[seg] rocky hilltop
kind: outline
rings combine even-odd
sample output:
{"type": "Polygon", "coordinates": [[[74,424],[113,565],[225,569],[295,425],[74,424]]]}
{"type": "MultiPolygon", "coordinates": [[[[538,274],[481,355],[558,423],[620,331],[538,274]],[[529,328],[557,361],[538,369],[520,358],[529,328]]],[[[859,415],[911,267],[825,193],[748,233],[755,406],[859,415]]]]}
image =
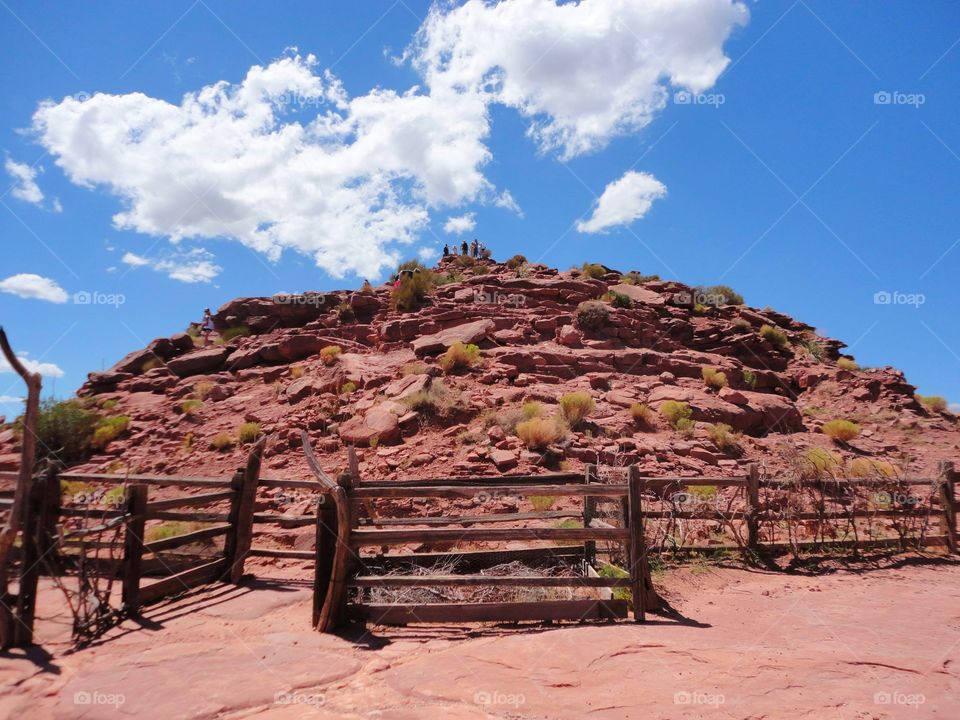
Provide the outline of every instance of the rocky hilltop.
{"type": "MultiPolygon", "coordinates": [[[[578,469],[582,463],[637,464],[649,474],[738,474],[746,463],[760,462],[769,474],[801,470],[815,446],[828,450],[813,456],[814,463],[862,471],[864,458],[900,472],[933,474],[938,460],[958,457],[960,428],[954,415],[918,400],[915,388],[893,367],[862,369],[842,353],[844,345],[781,313],[748,307],[716,293],[595,265],[564,272],[517,258],[505,263],[452,256],[433,269],[404,274],[400,284],[423,281],[423,296],[407,310],[397,309],[395,282],[357,290],[231,300],[216,311],[214,339],[205,347],[195,331],[155,340],[103,372],[92,373],[78,394],[106,415],[130,418],[123,431],[88,459],[92,471],[227,474],[240,463],[247,443],[258,433],[269,434],[265,474],[306,475],[298,432],[307,429],[324,465],[334,471],[346,466],[347,445],[357,445],[362,476],[380,479],[578,469]],[[573,392],[589,395],[584,418],[565,416],[559,400],[573,392]],[[519,437],[517,424],[533,418],[554,422],[546,438],[519,437]],[[828,437],[822,428],[834,419],[859,425],[859,434],[845,440],[828,437]],[[470,356],[456,368],[444,359],[451,345],[470,356]]],[[[8,432],[0,453],[12,453],[15,441],[8,432]]]]}

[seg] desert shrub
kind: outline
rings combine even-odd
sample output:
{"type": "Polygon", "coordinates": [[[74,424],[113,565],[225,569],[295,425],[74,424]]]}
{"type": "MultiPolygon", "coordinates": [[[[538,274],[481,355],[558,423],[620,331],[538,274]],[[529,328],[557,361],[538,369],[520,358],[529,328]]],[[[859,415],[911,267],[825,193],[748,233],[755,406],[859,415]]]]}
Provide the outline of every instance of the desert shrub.
{"type": "Polygon", "coordinates": [[[760,336],[766,340],[775,347],[779,349],[785,349],[789,343],[787,336],[783,331],[767,324],[763,324],[759,331],[760,336]]]}
{"type": "MultiPolygon", "coordinates": [[[[479,276],[489,274],[491,271],[490,267],[486,265],[477,265],[470,269],[470,274],[473,276],[479,276]]],[[[484,251],[489,253],[488,249],[484,251]]]]}
{"type": "Polygon", "coordinates": [[[216,383],[206,380],[195,383],[194,388],[194,394],[197,399],[201,400],[205,400],[216,383]]]}
{"type": "Polygon", "coordinates": [[[162,359],[156,356],[154,356],[149,358],[142,363],[140,367],[141,372],[144,373],[150,370],[155,369],[164,365],[164,363],[162,359]]]}
{"type": "Polygon", "coordinates": [[[460,272],[453,270],[444,273],[434,273],[432,280],[434,286],[442,286],[450,284],[459,283],[463,282],[465,276],[460,272]]]}
{"type": "Polygon", "coordinates": [[[892,479],[897,478],[899,474],[896,468],[892,464],[888,462],[859,457],[853,459],[847,464],[846,473],[849,477],[858,478],[888,478],[892,479]]]}
{"type": "Polygon", "coordinates": [[[319,356],[322,363],[326,366],[332,366],[338,361],[343,349],[337,345],[330,345],[321,349],[319,356]]]}
{"type": "Polygon", "coordinates": [[[922,404],[930,410],[936,412],[943,412],[947,410],[948,406],[946,399],[940,396],[926,395],[917,394],[916,399],[922,404]]]}
{"type": "MultiPolygon", "coordinates": [[[[597,574],[604,578],[621,579],[629,578],[629,572],[617,566],[610,564],[602,564],[597,574]]],[[[627,602],[629,607],[632,608],[633,602],[632,592],[630,588],[626,587],[612,589],[612,597],[616,600],[623,600],[627,602]]]]}
{"type": "Polygon", "coordinates": [[[835,419],[827,422],[822,426],[822,432],[835,441],[846,442],[856,437],[861,432],[861,427],[857,424],[848,420],[842,419],[835,419]]]}
{"type": "Polygon", "coordinates": [[[340,303],[335,307],[338,318],[341,323],[352,323],[356,321],[356,315],[354,310],[350,304],[346,303],[340,303]]]}
{"type": "Polygon", "coordinates": [[[656,281],[660,281],[660,276],[656,274],[645,275],[637,271],[630,271],[621,277],[621,282],[633,285],[640,285],[647,282],[656,281]]]}
{"type": "Polygon", "coordinates": [[[526,257],[520,254],[517,254],[507,260],[504,264],[510,269],[515,270],[527,264],[527,260],[526,257]]]}
{"type": "MultiPolygon", "coordinates": [[[[74,463],[85,458],[89,451],[95,428],[99,419],[96,413],[88,409],[77,400],[56,401],[51,399],[41,402],[37,419],[37,439],[35,457],[38,461],[50,458],[66,464],[74,463]]],[[[18,432],[23,432],[22,418],[18,418],[16,425],[18,432]]]]}
{"type": "Polygon", "coordinates": [[[211,447],[219,451],[223,451],[232,448],[235,443],[234,438],[229,433],[221,432],[214,436],[211,441],[211,447]]]}
{"type": "Polygon", "coordinates": [[[688,439],[693,438],[696,424],[692,419],[686,418],[679,418],[674,425],[674,426],[677,431],[683,438],[688,439]]]}
{"type": "Polygon", "coordinates": [[[529,500],[535,511],[541,512],[544,511],[548,511],[552,509],[557,499],[557,496],[548,495],[536,496],[529,496],[529,500]]]}
{"type": "Polygon", "coordinates": [[[567,431],[559,417],[536,417],[520,422],[516,426],[516,434],[529,450],[541,450],[559,441],[565,437],[567,431]]]}
{"type": "Polygon", "coordinates": [[[429,366],[421,362],[412,362],[414,363],[409,363],[403,366],[401,370],[401,376],[407,376],[417,374],[426,374],[429,370],[429,366]]]}
{"type": "Polygon", "coordinates": [[[837,366],[841,369],[849,371],[855,371],[859,369],[857,362],[852,358],[844,357],[840,357],[836,362],[837,366]]]}
{"type": "Polygon", "coordinates": [[[713,443],[720,449],[726,451],[736,451],[740,450],[740,442],[741,435],[733,431],[733,429],[730,425],[723,423],[718,423],[711,425],[708,429],[708,435],[713,443]]]}
{"type": "Polygon", "coordinates": [[[837,473],[840,463],[836,456],[827,449],[818,447],[811,447],[802,453],[801,458],[801,476],[807,478],[835,477],[837,473]]]}
{"type": "Polygon", "coordinates": [[[819,361],[823,360],[825,356],[826,350],[822,342],[819,338],[812,337],[808,337],[803,339],[800,343],[801,348],[808,354],[815,359],[819,361]]]}
{"type": "Polygon", "coordinates": [[[223,342],[226,343],[238,338],[250,336],[251,332],[248,326],[243,325],[229,328],[220,333],[220,337],[223,342]]]}
{"type": "Polygon", "coordinates": [[[474,344],[466,344],[461,341],[455,341],[439,359],[439,364],[445,373],[449,373],[459,369],[469,368],[475,365],[479,362],[480,350],[478,346],[474,344]]]}
{"type": "Polygon", "coordinates": [[[719,371],[715,368],[709,367],[702,367],[702,375],[704,382],[707,387],[715,390],[719,390],[728,386],[728,379],[724,372],[719,371]]]}
{"type": "Polygon", "coordinates": [[[195,398],[190,398],[180,402],[180,409],[183,414],[190,416],[194,415],[203,406],[203,402],[199,399],[195,398]]]}
{"type": "Polygon", "coordinates": [[[596,331],[606,326],[609,320],[609,312],[608,308],[604,303],[597,301],[584,301],[578,305],[576,313],[576,323],[579,328],[588,331],[596,331]]]}
{"type": "Polygon", "coordinates": [[[633,303],[631,298],[627,295],[614,291],[609,291],[603,295],[603,300],[610,303],[612,306],[620,308],[628,309],[632,308],[633,303]]]}
{"type": "Polygon", "coordinates": [[[732,327],[737,330],[743,332],[752,331],[752,326],[750,322],[743,318],[736,318],[732,323],[732,327]]]}
{"type": "MultiPolygon", "coordinates": [[[[182,535],[206,528],[209,526],[199,522],[187,522],[171,521],[152,526],[146,529],[144,537],[144,542],[152,542],[182,535]]],[[[214,541],[210,538],[198,541],[206,545],[212,545],[214,541]]]]}
{"type": "Polygon", "coordinates": [[[105,447],[113,440],[118,437],[128,429],[131,419],[127,416],[114,416],[99,420],[95,428],[91,441],[91,446],[95,448],[101,449],[105,447]]]}
{"type": "Polygon", "coordinates": [[[527,401],[521,406],[520,415],[522,420],[526,420],[544,416],[546,411],[542,403],[535,401],[527,401]]]}
{"type": "Polygon", "coordinates": [[[606,275],[607,271],[605,267],[599,264],[585,263],[580,267],[580,273],[582,276],[594,279],[599,279],[606,275]]]}
{"type": "Polygon", "coordinates": [[[303,366],[292,366],[290,369],[290,377],[295,380],[304,377],[306,370],[303,366]]]}
{"type": "Polygon", "coordinates": [[[100,405],[101,408],[108,411],[114,409],[118,403],[118,399],[106,399],[101,402],[100,405]]]}
{"type": "Polygon", "coordinates": [[[743,382],[752,388],[755,388],[757,383],[757,378],[755,373],[750,370],[744,369],[742,373],[743,382]]]}
{"type": "Polygon", "coordinates": [[[576,427],[580,422],[591,414],[595,408],[595,403],[591,396],[584,392],[573,392],[560,398],[559,404],[564,418],[571,427],[576,427]]]}
{"type": "Polygon", "coordinates": [[[659,411],[660,415],[665,418],[672,427],[677,428],[677,423],[682,420],[690,420],[692,415],[692,408],[686,403],[672,400],[668,400],[661,404],[659,411]]]}
{"type": "Polygon", "coordinates": [[[472,267],[476,264],[476,260],[472,256],[468,255],[452,255],[453,263],[457,266],[461,268],[467,268],[472,267]]]}
{"type": "Polygon", "coordinates": [[[637,402],[630,405],[630,415],[635,424],[642,427],[652,428],[655,422],[654,418],[655,412],[645,404],[637,402]]]}
{"type": "Polygon", "coordinates": [[[237,438],[241,444],[249,444],[254,442],[260,437],[261,429],[260,424],[256,422],[247,422],[240,425],[237,431],[237,438]]]}
{"type": "Polygon", "coordinates": [[[404,398],[403,402],[409,409],[442,417],[449,415],[457,408],[459,401],[459,396],[453,392],[440,380],[435,380],[425,389],[411,394],[404,398]]]}
{"type": "Polygon", "coordinates": [[[429,294],[433,288],[434,284],[432,271],[421,263],[415,260],[411,260],[404,263],[399,266],[395,277],[399,277],[400,283],[393,288],[391,295],[391,305],[393,309],[400,311],[408,311],[416,308],[429,294]]]}
{"type": "Polygon", "coordinates": [[[339,389],[339,393],[343,395],[347,395],[351,394],[356,391],[356,384],[351,381],[346,381],[341,385],[339,389]]]}
{"type": "Polygon", "coordinates": [[[711,306],[701,303],[697,302],[693,304],[692,310],[693,314],[700,316],[706,315],[711,311],[711,306]]]}
{"type": "Polygon", "coordinates": [[[716,306],[725,305],[744,305],[744,298],[738,293],[728,286],[724,285],[714,285],[712,286],[697,286],[694,291],[700,302],[706,305],[716,306]]]}

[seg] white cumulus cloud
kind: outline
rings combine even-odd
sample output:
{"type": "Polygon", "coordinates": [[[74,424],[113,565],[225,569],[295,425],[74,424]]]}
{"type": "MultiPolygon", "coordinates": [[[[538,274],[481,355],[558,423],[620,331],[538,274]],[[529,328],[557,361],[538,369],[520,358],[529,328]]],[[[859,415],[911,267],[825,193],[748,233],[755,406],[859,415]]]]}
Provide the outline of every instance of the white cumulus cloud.
{"type": "Polygon", "coordinates": [[[54,280],[30,273],[22,273],[0,280],[0,291],[18,296],[22,298],[43,300],[55,303],[65,303],[68,298],[66,291],[57,284],[54,280]]]}
{"type": "Polygon", "coordinates": [[[162,257],[152,259],[140,256],[131,252],[126,252],[120,261],[132,268],[148,267],[156,271],[166,274],[172,279],[187,283],[209,282],[218,276],[222,268],[215,263],[213,254],[201,248],[196,248],[188,251],[184,251],[162,257]]]}
{"type": "Polygon", "coordinates": [[[474,213],[467,213],[460,216],[454,216],[449,218],[444,225],[445,232],[452,234],[460,234],[467,233],[475,229],[476,225],[474,213]]]}
{"type": "Polygon", "coordinates": [[[498,3],[471,0],[453,9],[434,7],[408,53],[434,92],[440,88],[456,92],[473,92],[515,109],[533,121],[529,133],[544,150],[558,150],[564,159],[604,147],[613,137],[641,129],[666,105],[668,84],[700,93],[712,86],[729,62],[722,47],[734,28],[747,22],[749,13],[745,3],[732,0],[650,0],[587,0],[559,4],[553,0],[510,0],[498,3]]]}
{"type": "Polygon", "coordinates": [[[8,395],[0,395],[0,404],[13,404],[22,403],[25,398],[8,395]]]}
{"type": "MultiPolygon", "coordinates": [[[[35,361],[24,356],[18,355],[19,360],[29,372],[35,373],[39,373],[44,376],[58,378],[63,377],[65,373],[60,367],[53,363],[35,361]]],[[[0,373],[11,373],[15,371],[9,364],[4,357],[0,356],[0,373]]]]}
{"type": "Polygon", "coordinates": [[[36,182],[36,178],[40,170],[24,163],[19,163],[8,157],[5,161],[5,170],[14,182],[10,192],[12,196],[26,202],[40,206],[44,199],[44,195],[36,182]]]}
{"type": "Polygon", "coordinates": [[[592,215],[588,220],[577,222],[577,230],[582,233],[598,233],[617,226],[625,226],[642,217],[648,212],[654,201],[666,195],[667,187],[651,174],[629,170],[621,178],[608,184],[595,205],[592,215]]]}
{"type": "Polygon", "coordinates": [[[955,414],[960,415],[960,402],[956,402],[948,404],[948,409],[951,413],[955,414]]]}

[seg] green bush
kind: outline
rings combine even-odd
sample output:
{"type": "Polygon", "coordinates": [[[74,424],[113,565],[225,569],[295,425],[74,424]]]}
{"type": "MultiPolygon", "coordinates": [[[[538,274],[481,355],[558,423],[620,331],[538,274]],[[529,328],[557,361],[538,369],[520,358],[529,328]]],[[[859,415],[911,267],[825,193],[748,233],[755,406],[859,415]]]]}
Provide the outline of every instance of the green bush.
{"type": "Polygon", "coordinates": [[[596,331],[601,329],[606,326],[609,320],[609,310],[606,304],[598,301],[584,301],[579,304],[576,313],[576,323],[579,328],[588,331],[596,331]]]}
{"type": "Polygon", "coordinates": [[[690,420],[692,416],[692,409],[687,403],[671,400],[667,400],[660,405],[659,412],[667,421],[670,425],[677,429],[677,423],[683,420],[690,420]]]}
{"type": "Polygon", "coordinates": [[[715,368],[709,367],[702,367],[702,376],[705,384],[709,389],[719,390],[728,386],[728,379],[724,372],[719,371],[715,368]]]}
{"type": "Polygon", "coordinates": [[[826,349],[819,338],[811,337],[806,337],[800,343],[800,345],[810,356],[819,361],[823,360],[826,353],[826,349]]]}
{"type": "Polygon", "coordinates": [[[220,333],[220,337],[223,342],[226,343],[238,338],[250,336],[251,332],[248,326],[243,325],[229,328],[220,333]]]}
{"type": "Polygon", "coordinates": [[[459,395],[453,392],[440,380],[434,380],[427,389],[410,394],[403,399],[404,404],[410,409],[423,413],[443,417],[447,416],[456,410],[459,404],[459,395]]]}
{"type": "Polygon", "coordinates": [[[714,285],[712,286],[698,286],[693,290],[697,296],[698,301],[704,304],[713,306],[728,305],[744,305],[744,298],[738,293],[728,286],[724,285],[714,285]]]}
{"type": "Polygon", "coordinates": [[[130,421],[129,416],[116,416],[101,419],[96,426],[91,441],[91,446],[98,449],[102,449],[106,447],[109,442],[118,437],[128,429],[130,421]]]}
{"type": "Polygon", "coordinates": [[[326,366],[332,366],[338,361],[343,349],[337,345],[332,345],[322,348],[319,354],[322,364],[326,366]]]}
{"type": "Polygon", "coordinates": [[[683,438],[688,439],[692,438],[694,435],[695,427],[695,423],[692,419],[686,418],[681,418],[673,425],[683,438]]]}
{"type": "Polygon", "coordinates": [[[237,432],[238,441],[242,444],[249,444],[255,442],[260,436],[261,428],[259,423],[253,422],[247,422],[240,425],[237,432]]]}
{"type": "Polygon", "coordinates": [[[655,423],[653,410],[643,403],[636,402],[630,406],[630,415],[635,424],[642,427],[653,428],[655,423]]]}
{"type": "Polygon", "coordinates": [[[211,446],[218,451],[223,451],[231,448],[235,445],[235,440],[229,433],[221,432],[214,436],[214,437],[211,441],[211,446]]]}
{"type": "Polygon", "coordinates": [[[458,370],[472,367],[478,363],[480,358],[480,350],[478,346],[474,344],[466,344],[461,341],[455,341],[439,359],[438,363],[445,373],[449,373],[458,370]]]}
{"type": "Polygon", "coordinates": [[[589,263],[585,263],[580,267],[580,272],[582,276],[594,279],[599,279],[603,277],[608,273],[606,269],[603,265],[589,263]]]}
{"type": "Polygon", "coordinates": [[[835,419],[825,423],[822,427],[822,432],[835,441],[846,442],[858,436],[861,430],[859,425],[851,421],[843,419],[835,419]]]}
{"type": "Polygon", "coordinates": [[[347,303],[341,303],[336,306],[336,311],[340,322],[345,324],[356,322],[356,315],[352,306],[347,303]]]}
{"type": "Polygon", "coordinates": [[[395,276],[400,278],[399,284],[394,287],[391,293],[391,305],[394,310],[403,311],[409,311],[417,308],[426,298],[432,290],[434,286],[433,272],[419,261],[411,260],[400,265],[395,276]]]}
{"type": "Polygon", "coordinates": [[[354,393],[356,390],[356,384],[351,381],[346,381],[341,385],[339,389],[339,393],[343,395],[348,395],[354,393]]]}
{"type": "Polygon", "coordinates": [[[609,302],[612,306],[625,309],[630,309],[633,305],[632,299],[628,295],[614,291],[609,291],[602,297],[605,301],[609,302]]]}
{"type": "Polygon", "coordinates": [[[713,443],[720,449],[726,451],[736,451],[740,449],[739,443],[741,436],[739,433],[735,433],[730,425],[723,423],[718,423],[711,425],[708,429],[708,435],[713,443]]]}
{"type": "Polygon", "coordinates": [[[767,324],[763,324],[759,331],[760,336],[766,340],[775,347],[779,349],[783,349],[787,347],[789,343],[787,336],[782,330],[773,327],[767,324]]]}
{"type": "Polygon", "coordinates": [[[930,410],[936,412],[943,412],[947,410],[948,406],[946,399],[940,396],[926,395],[917,394],[916,397],[918,401],[930,410]]]}
{"type": "Polygon", "coordinates": [[[563,416],[567,422],[572,427],[576,427],[580,422],[591,414],[595,408],[595,403],[591,396],[584,392],[574,392],[561,397],[559,402],[563,416]]]}
{"type": "Polygon", "coordinates": [[[535,511],[541,512],[548,511],[552,509],[557,499],[557,496],[549,495],[535,496],[530,496],[529,500],[535,511]]]}
{"type": "MultiPolygon", "coordinates": [[[[35,457],[37,461],[48,459],[56,460],[66,465],[86,459],[90,449],[95,429],[99,419],[97,414],[86,408],[82,402],[77,400],[68,400],[60,402],[51,399],[41,402],[38,413],[37,428],[37,439],[35,457]]],[[[22,417],[15,423],[19,431],[23,431],[22,417]]]]}
{"type": "Polygon", "coordinates": [[[825,448],[815,447],[810,447],[801,456],[802,465],[801,470],[802,477],[809,478],[835,477],[840,464],[835,455],[825,448]]]}
{"type": "Polygon", "coordinates": [[[516,434],[529,450],[541,450],[563,439],[566,434],[566,428],[560,418],[555,417],[537,417],[518,423],[516,427],[516,434]]]}
{"type": "Polygon", "coordinates": [[[660,276],[655,274],[649,275],[644,275],[637,271],[631,271],[622,276],[621,282],[632,285],[640,285],[646,282],[656,281],[660,281],[660,276]]]}
{"type": "Polygon", "coordinates": [[[745,368],[742,372],[742,376],[744,383],[752,388],[756,388],[757,380],[757,375],[752,371],[745,368]]]}
{"type": "Polygon", "coordinates": [[[527,264],[527,260],[525,256],[520,254],[517,254],[507,260],[504,264],[510,269],[515,270],[527,264]]]}
{"type": "Polygon", "coordinates": [[[752,330],[752,326],[750,322],[743,318],[738,318],[732,322],[732,327],[737,330],[743,332],[748,332],[752,330]]]}
{"type": "Polygon", "coordinates": [[[180,402],[180,408],[183,414],[190,416],[194,415],[204,404],[201,400],[194,398],[190,398],[180,402]]]}

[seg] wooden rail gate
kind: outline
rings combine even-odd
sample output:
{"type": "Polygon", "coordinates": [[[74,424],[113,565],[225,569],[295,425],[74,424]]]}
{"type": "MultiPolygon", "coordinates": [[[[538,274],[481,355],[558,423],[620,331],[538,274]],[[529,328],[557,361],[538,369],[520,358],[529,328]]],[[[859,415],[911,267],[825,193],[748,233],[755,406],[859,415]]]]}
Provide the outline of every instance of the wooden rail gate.
{"type": "MultiPolygon", "coordinates": [[[[5,591],[0,606],[4,645],[31,643],[39,575],[62,573],[88,549],[110,544],[101,539],[111,530],[120,535],[121,553],[92,571],[122,583],[117,619],[136,613],[143,607],[211,581],[240,582],[248,556],[291,558],[314,563],[313,626],[327,633],[352,620],[381,624],[624,619],[641,620],[660,603],[651,581],[649,553],[662,551],[673,534],[663,530],[663,522],[707,521],[729,528],[736,544],[691,548],[699,550],[780,551],[789,545],[778,541],[778,528],[786,522],[824,524],[844,522],[853,528],[853,539],[791,541],[790,546],[857,548],[867,546],[903,548],[942,547],[957,554],[956,495],[957,474],[952,463],[943,463],[937,479],[837,479],[783,480],[762,478],[754,465],[746,476],[731,478],[642,477],[636,467],[604,469],[588,465],[583,473],[360,482],[353,455],[350,470],[334,479],[322,470],[305,432],[300,435],[313,480],[260,478],[263,438],[231,478],[173,477],[48,471],[31,479],[23,507],[21,542],[5,572],[18,578],[17,591],[5,591]],[[368,602],[371,593],[438,586],[487,589],[558,588],[587,597],[487,602],[368,602]],[[315,526],[315,549],[301,550],[254,546],[256,525],[315,526]],[[255,511],[258,488],[304,491],[316,499],[316,513],[297,515],[255,511]],[[62,481],[123,487],[115,507],[93,509],[75,501],[64,502],[62,481]],[[477,513],[478,500],[503,498],[563,498],[568,509],[477,513]],[[733,488],[741,509],[676,505],[676,491],[693,492],[699,488],[733,488]],[[475,514],[412,517],[395,511],[397,502],[441,499],[475,514]],[[861,488],[894,487],[910,496],[879,508],[859,509],[850,500],[861,488]],[[857,536],[856,522],[867,517],[909,523],[910,539],[898,524],[899,537],[857,536]],[[222,546],[209,556],[186,553],[174,563],[163,560],[163,553],[222,538],[222,546]],[[158,521],[203,524],[171,536],[148,540],[148,523],[158,521]],[[807,509],[783,501],[783,493],[820,492],[807,509]],[[151,488],[189,488],[194,494],[150,500],[151,488]],[[390,553],[389,549],[420,544],[438,545],[443,551],[390,553]],[[507,563],[548,572],[492,573],[490,568],[507,563]],[[596,562],[601,555],[619,560],[613,574],[613,564],[596,562]],[[925,486],[929,495],[914,497],[913,490],[925,486]],[[481,543],[494,543],[491,549],[475,549],[481,543]]],[[[0,511],[17,507],[10,492],[0,495],[0,511]]],[[[17,480],[18,473],[0,473],[3,480],[17,480]]]]}

